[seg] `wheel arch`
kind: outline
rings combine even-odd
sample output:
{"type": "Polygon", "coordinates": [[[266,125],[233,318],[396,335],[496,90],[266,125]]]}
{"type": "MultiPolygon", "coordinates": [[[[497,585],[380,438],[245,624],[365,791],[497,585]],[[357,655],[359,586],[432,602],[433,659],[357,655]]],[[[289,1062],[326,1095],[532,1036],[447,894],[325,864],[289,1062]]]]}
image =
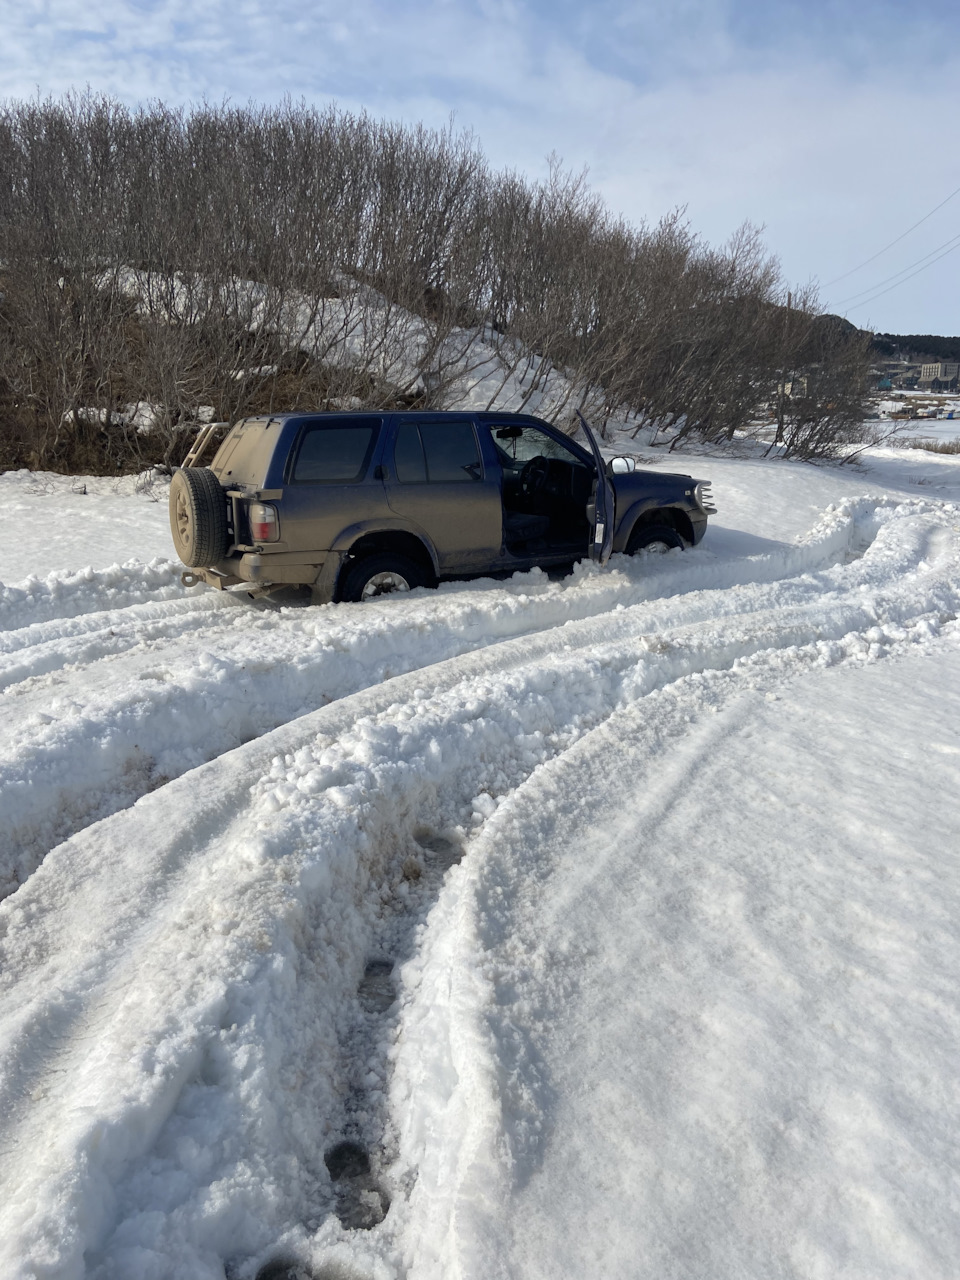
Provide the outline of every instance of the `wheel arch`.
{"type": "Polygon", "coordinates": [[[358,535],[344,550],[342,567],[355,560],[375,553],[392,552],[415,562],[435,581],[439,575],[435,552],[424,540],[408,530],[390,528],[366,531],[358,535]]]}
{"type": "Polygon", "coordinates": [[[674,529],[688,547],[695,544],[695,535],[692,522],[688,514],[681,508],[674,506],[654,506],[641,510],[634,515],[630,512],[622,524],[617,550],[625,550],[637,530],[649,525],[666,525],[674,529]]]}

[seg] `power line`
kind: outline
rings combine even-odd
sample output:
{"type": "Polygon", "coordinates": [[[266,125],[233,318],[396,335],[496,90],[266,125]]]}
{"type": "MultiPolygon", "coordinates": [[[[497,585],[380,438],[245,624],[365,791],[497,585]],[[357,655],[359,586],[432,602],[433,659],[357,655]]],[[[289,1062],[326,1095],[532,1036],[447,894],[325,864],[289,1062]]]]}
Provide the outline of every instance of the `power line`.
{"type": "Polygon", "coordinates": [[[869,258],[857,266],[825,283],[824,288],[840,281],[857,272],[877,259],[912,232],[958,194],[960,194],[960,187],[951,192],[947,197],[904,232],[869,258]]]}
{"type": "Polygon", "coordinates": [[[927,259],[932,258],[943,250],[955,245],[955,242],[960,241],[960,233],[949,240],[894,274],[857,293],[840,300],[835,305],[840,306],[865,296],[911,271],[916,267],[923,269],[922,264],[927,263],[927,259]]]}
{"type": "Polygon", "coordinates": [[[910,275],[876,294],[857,304],[853,309],[859,309],[870,304],[878,298],[891,291],[915,276],[921,273],[936,262],[953,252],[960,247],[960,237],[958,243],[954,243],[936,258],[920,267],[910,275]]]}

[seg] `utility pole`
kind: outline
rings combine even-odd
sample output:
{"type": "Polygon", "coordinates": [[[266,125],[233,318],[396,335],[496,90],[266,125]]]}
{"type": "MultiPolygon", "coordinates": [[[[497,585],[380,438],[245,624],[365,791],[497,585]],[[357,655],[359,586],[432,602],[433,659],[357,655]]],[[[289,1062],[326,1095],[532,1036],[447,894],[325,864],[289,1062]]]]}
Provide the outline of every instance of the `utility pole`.
{"type": "MultiPolygon", "coordinates": [[[[785,413],[785,398],[786,366],[782,362],[777,399],[777,429],[774,443],[778,445],[782,444],[785,413]]],[[[783,345],[784,355],[786,354],[789,329],[789,320],[792,303],[792,292],[788,291],[783,333],[783,345]]]]}

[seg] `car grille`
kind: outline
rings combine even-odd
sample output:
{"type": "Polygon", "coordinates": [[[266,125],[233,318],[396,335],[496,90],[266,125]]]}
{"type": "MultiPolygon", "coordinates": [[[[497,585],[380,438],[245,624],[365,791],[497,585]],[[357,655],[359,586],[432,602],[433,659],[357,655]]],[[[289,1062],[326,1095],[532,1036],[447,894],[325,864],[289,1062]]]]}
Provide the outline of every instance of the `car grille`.
{"type": "Polygon", "coordinates": [[[696,489],[696,497],[699,504],[705,513],[712,515],[717,513],[717,509],[714,503],[711,486],[711,482],[698,482],[696,489]]]}

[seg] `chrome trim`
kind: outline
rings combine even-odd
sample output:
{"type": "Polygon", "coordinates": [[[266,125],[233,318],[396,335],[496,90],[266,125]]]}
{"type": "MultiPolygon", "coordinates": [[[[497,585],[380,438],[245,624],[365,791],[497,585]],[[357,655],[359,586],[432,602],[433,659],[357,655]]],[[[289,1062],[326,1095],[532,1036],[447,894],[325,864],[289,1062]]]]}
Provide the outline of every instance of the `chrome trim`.
{"type": "Polygon", "coordinates": [[[713,515],[717,514],[717,508],[714,504],[711,485],[711,481],[698,481],[694,490],[694,496],[697,503],[704,512],[709,515],[713,515]]]}

